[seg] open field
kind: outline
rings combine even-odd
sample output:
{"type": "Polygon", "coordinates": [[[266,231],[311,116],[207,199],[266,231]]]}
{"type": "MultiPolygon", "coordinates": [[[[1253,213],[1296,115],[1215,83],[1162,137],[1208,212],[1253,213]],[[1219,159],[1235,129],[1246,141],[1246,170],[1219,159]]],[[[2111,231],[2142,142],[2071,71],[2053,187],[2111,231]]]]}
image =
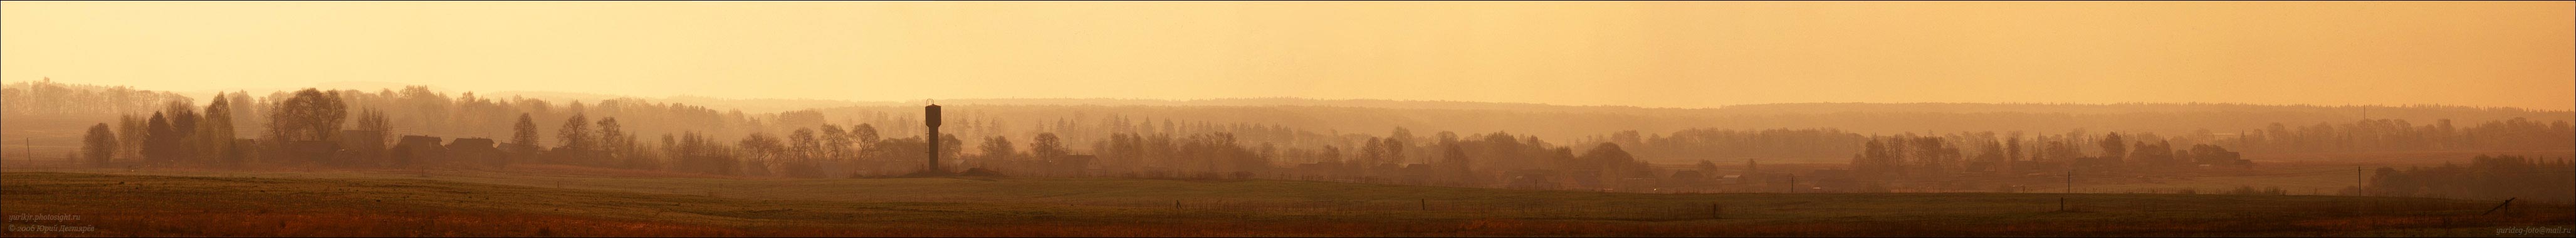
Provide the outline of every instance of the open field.
{"type": "MultiPolygon", "coordinates": [[[[2186,190],[2204,194],[2225,192],[2245,185],[2256,189],[2279,188],[2292,195],[2337,195],[2338,191],[2355,186],[2358,172],[2350,166],[2303,166],[2294,168],[2278,168],[2262,170],[2251,174],[2234,175],[2228,174],[2180,177],[2154,177],[2140,181],[2105,182],[2101,181],[2086,181],[2076,184],[2074,190],[2080,193],[2180,193],[2186,190]]],[[[2043,189],[2039,192],[2058,192],[2043,189]]],[[[2049,187],[2063,189],[2062,185],[2049,187]]]]}
{"type": "Polygon", "coordinates": [[[2576,151],[2563,150],[2472,151],[2389,151],[2367,152],[2313,153],[2256,153],[2246,154],[2246,159],[2252,160],[2259,165],[2357,165],[2380,166],[2437,166],[2443,163],[2469,163],[2470,158],[2480,155],[2505,155],[2522,156],[2539,159],[2558,159],[2576,157],[2576,151]]]}
{"type": "Polygon", "coordinates": [[[78,149],[83,136],[89,126],[100,123],[110,123],[112,127],[118,118],[111,116],[12,116],[0,121],[0,143],[0,159],[0,163],[15,165],[20,164],[31,156],[37,158],[59,160],[67,153],[78,149]]]}
{"type": "Polygon", "coordinates": [[[2492,215],[2479,215],[2495,202],[2411,198],[2141,194],[1930,193],[1918,194],[1644,194],[1506,190],[1263,180],[1230,181],[1022,178],[758,179],[671,176],[610,170],[564,171],[546,173],[466,171],[130,171],[0,172],[0,214],[81,215],[74,221],[8,221],[10,225],[94,226],[97,232],[67,233],[10,232],[10,236],[196,236],[615,236],[1651,236],[2428,236],[2495,236],[2494,227],[2565,226],[2576,222],[2576,212],[2563,205],[2516,205],[2492,215]],[[2077,211],[2057,212],[2060,197],[2077,211]]]}

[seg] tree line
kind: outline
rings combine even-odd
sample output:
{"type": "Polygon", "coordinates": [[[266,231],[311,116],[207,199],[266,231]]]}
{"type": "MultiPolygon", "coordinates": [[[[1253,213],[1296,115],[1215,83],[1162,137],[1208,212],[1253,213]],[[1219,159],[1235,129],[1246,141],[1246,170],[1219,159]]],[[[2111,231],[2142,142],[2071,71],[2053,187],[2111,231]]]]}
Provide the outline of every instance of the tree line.
{"type": "Polygon", "coordinates": [[[2402,119],[2375,119],[2336,124],[2324,123],[2293,127],[2278,123],[2269,124],[2264,130],[2238,133],[2231,143],[2248,151],[2265,152],[2360,152],[2395,151],[2561,150],[2576,149],[2576,128],[2572,128],[2568,121],[2543,122],[2518,117],[2510,119],[2482,122],[2469,126],[2458,126],[2448,119],[2435,120],[2431,123],[2417,125],[2402,119]]]}
{"type": "MultiPolygon", "coordinates": [[[[2343,128],[2292,131],[2287,138],[2241,134],[2232,138],[2210,133],[2163,136],[2152,133],[2093,134],[2079,129],[2060,135],[1982,132],[1935,135],[1865,135],[1828,128],[1747,130],[1701,128],[1642,135],[1633,129],[1556,145],[1536,135],[1497,132],[1469,135],[1440,130],[1424,137],[1400,126],[1383,136],[1354,132],[1305,130],[1283,125],[1137,118],[1113,114],[1021,124],[1011,116],[964,111],[950,123],[958,133],[939,136],[942,160],[958,168],[978,168],[1037,176],[1096,176],[1311,179],[1491,187],[1536,186],[1610,187],[1623,181],[1717,177],[1714,161],[1793,157],[1851,157],[1850,174],[1856,181],[1936,181],[1960,177],[2021,175],[2046,171],[2129,173],[2246,165],[2230,148],[2269,146],[2289,138],[2353,138],[2364,145],[2462,142],[2421,148],[2483,148],[2475,145],[2527,145],[2502,141],[2559,139],[2569,134],[2563,121],[2547,124],[2517,118],[2458,129],[2435,125],[2409,126],[2398,120],[2365,121],[2343,128]],[[1648,161],[1699,161],[1698,167],[1658,168],[1648,161]]],[[[823,111],[807,110],[755,115],[684,105],[622,100],[554,104],[543,100],[482,98],[470,93],[454,98],[421,87],[374,92],[308,89],[255,98],[243,92],[219,93],[202,108],[182,97],[165,101],[160,109],[91,126],[76,156],[91,165],[110,166],[115,158],[146,166],[320,166],[398,168],[441,166],[505,168],[513,164],[547,164],[753,176],[806,177],[885,176],[919,168],[929,140],[916,132],[914,117],[890,113],[833,118],[823,111]],[[488,157],[446,150],[437,136],[473,139],[507,135],[485,146],[497,152],[488,157]]]]}
{"type": "MultiPolygon", "coordinates": [[[[994,136],[1026,137],[1053,132],[1070,144],[1090,144],[1118,133],[1231,133],[1247,143],[1272,143],[1282,147],[1357,146],[1370,133],[1398,127],[1429,131],[1512,131],[1516,134],[1575,142],[1608,142],[1609,138],[1585,138],[1606,131],[1665,131],[1680,144],[1740,135],[1687,135],[1689,130],[1724,129],[1765,133],[1772,128],[1835,128],[1844,132],[1877,134],[1916,131],[2040,131],[2078,128],[2173,135],[2176,140],[2228,146],[2250,152],[2394,150],[2486,150],[2564,146],[2550,123],[2568,120],[2564,112],[2432,105],[2394,106],[2338,106],[2210,104],[1767,104],[1705,109],[1675,109],[1450,103],[1435,105],[1384,104],[1403,108],[1357,108],[1333,103],[1366,103],[1270,99],[1254,101],[1303,104],[1274,106],[1217,103],[1200,106],[1056,105],[980,105],[956,111],[952,130],[970,144],[994,136]],[[2444,130],[2440,118],[2468,121],[2505,121],[2524,116],[2531,123],[2488,126],[2483,124],[2444,130]],[[2321,124],[2347,121],[2366,110],[2379,123],[2321,124]],[[2243,144],[2214,142],[2242,136],[2243,144]],[[2438,123],[2391,127],[2409,121],[2438,123]],[[2264,128],[2275,121],[2284,126],[2264,128]]],[[[573,115],[621,118],[626,130],[645,135],[698,131],[728,141],[755,133],[778,135],[827,123],[891,125],[919,121],[908,106],[855,106],[763,113],[627,98],[563,101],[448,93],[413,86],[371,91],[335,90],[351,107],[378,110],[391,119],[390,133],[495,138],[509,135],[516,115],[531,114],[540,126],[554,128],[573,115]]],[[[41,81],[9,84],[1,108],[13,115],[63,116],[91,115],[147,117],[165,101],[186,99],[173,93],[41,81]],[[78,114],[41,108],[99,110],[78,114]]],[[[1619,142],[1658,162],[1685,163],[1704,158],[1679,159],[1666,147],[1717,158],[1752,156],[1838,157],[1858,149],[1855,138],[1809,138],[1823,143],[1798,143],[1758,140],[1773,145],[1721,148],[1658,146],[1619,142]]],[[[232,115],[263,115],[292,92],[281,91],[261,97],[236,90],[232,115]]],[[[236,133],[255,134],[264,129],[266,117],[243,117],[236,133]]],[[[915,134],[914,127],[886,127],[885,134],[915,134]]],[[[1410,158],[1430,158],[1431,150],[1413,150],[1410,158]]],[[[1006,102],[1040,104],[1047,99],[1006,102]]]]}
{"type": "Polygon", "coordinates": [[[2375,168],[2368,180],[2368,185],[2360,192],[2373,196],[2399,196],[2499,200],[2511,198],[2563,202],[2576,198],[2576,166],[2567,159],[2543,159],[2506,155],[2495,156],[2478,155],[2465,165],[2450,163],[2431,167],[2417,166],[2401,169],[2389,167],[2375,168]]]}
{"type": "Polygon", "coordinates": [[[168,100],[187,100],[187,97],[172,92],[143,90],[125,86],[109,86],[59,83],[47,78],[41,81],[12,83],[0,89],[0,113],[10,116],[100,115],[114,115],[157,110],[168,100]]]}

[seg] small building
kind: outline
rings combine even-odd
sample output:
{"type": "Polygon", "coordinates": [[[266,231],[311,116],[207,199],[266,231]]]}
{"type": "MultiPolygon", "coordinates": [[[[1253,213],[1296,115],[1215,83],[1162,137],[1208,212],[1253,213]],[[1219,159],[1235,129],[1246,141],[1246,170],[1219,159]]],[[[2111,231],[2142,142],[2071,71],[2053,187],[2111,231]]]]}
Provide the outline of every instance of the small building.
{"type": "Polygon", "coordinates": [[[1089,171],[1097,169],[1094,163],[1098,158],[1093,155],[1064,155],[1057,162],[1058,170],[1057,174],[1061,176],[1078,177],[1095,175],[1089,171]]]}
{"type": "Polygon", "coordinates": [[[322,141],[295,141],[287,144],[287,153],[284,157],[316,164],[336,166],[347,166],[354,164],[344,157],[338,142],[322,141]]]}
{"type": "Polygon", "coordinates": [[[447,161],[441,163],[456,165],[485,166],[494,167],[501,166],[507,158],[507,154],[500,150],[494,140],[485,138],[457,138],[444,147],[447,153],[447,161]]]}
{"type": "Polygon", "coordinates": [[[1504,175],[1507,180],[1505,187],[1515,189],[1560,189],[1561,185],[1554,176],[1556,170],[1534,169],[1524,169],[1522,170],[1507,171],[1504,175]]]}
{"type": "Polygon", "coordinates": [[[1427,164],[1407,164],[1401,172],[1402,183],[1421,185],[1430,184],[1434,173],[1431,165],[1427,164]]]}
{"type": "Polygon", "coordinates": [[[1701,171],[1693,170],[1683,170],[1674,172],[1670,178],[1677,182],[1696,182],[1704,179],[1707,177],[1701,171]]]}
{"type": "Polygon", "coordinates": [[[345,166],[374,167],[382,166],[387,162],[383,161],[386,155],[384,149],[386,144],[384,140],[385,132],[370,130],[342,130],[337,138],[339,148],[353,155],[345,162],[345,166]]]}
{"type": "Polygon", "coordinates": [[[1563,178],[1567,180],[1567,184],[1580,188],[1594,189],[1603,188],[1605,184],[1602,180],[1602,170],[1572,170],[1563,178]]]}
{"type": "Polygon", "coordinates": [[[1820,169],[1810,173],[1809,180],[1815,182],[1809,183],[1809,187],[1819,192],[1878,192],[1876,191],[1870,191],[1852,175],[1851,171],[1847,169],[1820,169]]]}
{"type": "Polygon", "coordinates": [[[437,162],[446,160],[446,149],[441,145],[440,138],[427,136],[404,136],[394,148],[389,150],[391,166],[406,168],[428,166],[437,162]]]}
{"type": "Polygon", "coordinates": [[[1675,171],[1667,181],[1669,187],[1682,191],[1701,191],[1712,188],[1717,183],[1710,180],[1705,174],[1700,171],[1694,170],[1675,171]]]}

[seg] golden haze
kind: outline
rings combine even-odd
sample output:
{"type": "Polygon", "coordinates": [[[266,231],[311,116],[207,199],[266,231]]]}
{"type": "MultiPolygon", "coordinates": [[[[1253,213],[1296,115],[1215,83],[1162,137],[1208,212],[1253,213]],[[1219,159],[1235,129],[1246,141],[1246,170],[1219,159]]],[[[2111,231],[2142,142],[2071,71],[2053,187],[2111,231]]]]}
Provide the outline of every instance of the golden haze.
{"type": "Polygon", "coordinates": [[[2030,102],[2043,103],[2214,102],[2277,104],[2444,104],[2576,110],[2576,2],[1202,2],[6,2],[0,13],[0,81],[54,80],[169,90],[306,87],[325,82],[366,81],[432,85],[454,91],[532,90],[623,94],[870,100],[1093,97],[1181,99],[1257,97],[1363,98],[1689,107],[1791,102],[2030,102]]]}

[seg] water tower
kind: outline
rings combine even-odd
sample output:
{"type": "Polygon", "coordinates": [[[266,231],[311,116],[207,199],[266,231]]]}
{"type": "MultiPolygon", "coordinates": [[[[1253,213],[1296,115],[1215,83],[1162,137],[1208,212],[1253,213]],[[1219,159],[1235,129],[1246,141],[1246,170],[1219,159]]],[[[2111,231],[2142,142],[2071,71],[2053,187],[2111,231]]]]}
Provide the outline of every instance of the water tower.
{"type": "Polygon", "coordinates": [[[933,174],[944,173],[945,171],[939,168],[940,164],[938,160],[941,140],[938,129],[941,124],[940,107],[934,103],[925,107],[925,111],[926,125],[928,129],[928,136],[926,140],[928,147],[927,153],[928,163],[928,168],[925,173],[933,174]]]}

